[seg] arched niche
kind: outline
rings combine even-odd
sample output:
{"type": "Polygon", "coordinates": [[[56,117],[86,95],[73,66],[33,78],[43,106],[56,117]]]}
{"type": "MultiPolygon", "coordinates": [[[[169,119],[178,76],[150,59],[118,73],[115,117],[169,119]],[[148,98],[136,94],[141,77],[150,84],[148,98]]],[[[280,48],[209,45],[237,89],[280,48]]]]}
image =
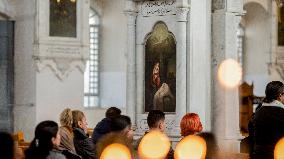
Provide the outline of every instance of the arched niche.
{"type": "Polygon", "coordinates": [[[167,25],[163,22],[160,21],[155,24],[151,33],[148,34],[145,40],[145,45],[144,49],[145,55],[145,72],[144,76],[145,84],[145,89],[144,93],[145,97],[145,107],[144,111],[147,112],[153,109],[157,109],[161,110],[165,112],[176,112],[176,43],[175,36],[168,29],[167,25]]]}

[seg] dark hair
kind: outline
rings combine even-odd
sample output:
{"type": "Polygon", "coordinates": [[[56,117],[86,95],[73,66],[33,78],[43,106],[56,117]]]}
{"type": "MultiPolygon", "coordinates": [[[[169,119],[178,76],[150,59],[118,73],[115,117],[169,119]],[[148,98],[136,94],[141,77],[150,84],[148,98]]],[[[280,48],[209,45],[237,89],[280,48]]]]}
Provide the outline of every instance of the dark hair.
{"type": "Polygon", "coordinates": [[[219,149],[217,144],[216,139],[214,134],[210,132],[203,132],[197,135],[201,137],[206,141],[206,158],[204,159],[214,159],[218,158],[217,153],[217,152],[219,149]]]}
{"type": "Polygon", "coordinates": [[[58,130],[58,125],[56,122],[52,121],[43,121],[36,126],[35,135],[35,136],[29,148],[27,149],[26,154],[26,159],[45,158],[49,155],[49,153],[53,148],[54,146],[52,142],[52,138],[57,136],[58,130]]]}
{"type": "Polygon", "coordinates": [[[119,108],[113,107],[109,107],[111,108],[108,108],[105,114],[106,119],[107,118],[110,118],[111,119],[116,117],[120,115],[121,115],[121,110],[119,108]]]}
{"type": "Polygon", "coordinates": [[[266,97],[263,100],[263,102],[268,103],[273,102],[271,101],[277,100],[279,96],[283,93],[284,93],[284,84],[282,82],[278,81],[273,81],[269,83],[268,83],[266,87],[265,92],[266,97]]]}
{"type": "Polygon", "coordinates": [[[118,117],[112,119],[110,126],[111,127],[111,131],[118,132],[116,131],[121,131],[126,128],[126,127],[131,126],[131,119],[127,116],[123,115],[119,115],[118,117]]]}
{"type": "Polygon", "coordinates": [[[12,136],[9,134],[4,132],[0,132],[0,142],[1,146],[0,151],[1,158],[6,159],[13,159],[14,157],[14,142],[12,136]]]}
{"type": "Polygon", "coordinates": [[[160,110],[151,110],[148,114],[147,119],[147,123],[150,129],[151,128],[155,128],[159,125],[157,125],[160,120],[165,120],[165,113],[160,110]]]}

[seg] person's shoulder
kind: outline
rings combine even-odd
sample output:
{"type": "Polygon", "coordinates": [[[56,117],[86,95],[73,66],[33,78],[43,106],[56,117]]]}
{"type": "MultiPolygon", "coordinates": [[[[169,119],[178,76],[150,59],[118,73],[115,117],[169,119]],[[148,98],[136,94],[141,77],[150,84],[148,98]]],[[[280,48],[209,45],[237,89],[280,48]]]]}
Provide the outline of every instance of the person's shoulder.
{"type": "Polygon", "coordinates": [[[48,159],[66,159],[66,158],[63,154],[58,151],[54,150],[50,151],[50,153],[47,158],[48,159]]]}
{"type": "Polygon", "coordinates": [[[111,120],[108,118],[104,118],[96,125],[99,126],[103,126],[103,125],[111,123],[111,120]]]}

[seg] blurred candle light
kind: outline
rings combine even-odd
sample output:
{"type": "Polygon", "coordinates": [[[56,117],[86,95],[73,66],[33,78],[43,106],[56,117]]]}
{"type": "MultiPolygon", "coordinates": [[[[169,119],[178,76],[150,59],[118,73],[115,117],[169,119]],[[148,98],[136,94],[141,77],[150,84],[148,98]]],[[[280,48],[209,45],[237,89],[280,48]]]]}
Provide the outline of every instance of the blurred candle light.
{"type": "Polygon", "coordinates": [[[242,78],[242,69],[239,63],[236,61],[232,59],[225,59],[220,65],[218,69],[218,79],[221,84],[226,87],[231,88],[236,87],[240,82],[242,78]]]}
{"type": "Polygon", "coordinates": [[[205,159],[206,155],[206,143],[204,139],[198,136],[193,135],[189,135],[181,140],[177,145],[174,154],[174,158],[177,159],[205,159]]]}
{"type": "Polygon", "coordinates": [[[275,147],[274,152],[274,159],[284,159],[284,138],[283,138],[279,140],[275,147]]]}
{"type": "Polygon", "coordinates": [[[139,145],[138,149],[139,157],[142,159],[164,159],[167,155],[170,149],[171,144],[167,136],[164,134],[160,132],[156,131],[152,131],[152,132],[147,133],[142,139],[139,145]]]}
{"type": "Polygon", "coordinates": [[[100,159],[131,159],[131,154],[129,150],[126,146],[125,146],[121,144],[116,143],[112,144],[106,147],[103,151],[100,157],[100,159]]]}

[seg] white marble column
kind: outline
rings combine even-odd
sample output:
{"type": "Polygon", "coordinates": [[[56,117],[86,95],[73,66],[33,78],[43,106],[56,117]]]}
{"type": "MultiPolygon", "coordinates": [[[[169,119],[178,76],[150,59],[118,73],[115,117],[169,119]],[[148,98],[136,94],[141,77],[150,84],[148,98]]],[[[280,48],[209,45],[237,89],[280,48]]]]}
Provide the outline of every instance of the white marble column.
{"type": "Polygon", "coordinates": [[[133,124],[134,126],[136,121],[135,117],[136,107],[136,46],[135,48],[136,42],[136,23],[137,13],[135,9],[135,2],[129,1],[126,2],[126,7],[127,7],[124,13],[127,17],[127,81],[126,86],[127,84],[126,93],[127,91],[126,98],[126,112],[129,117],[130,117],[133,124]]]}
{"type": "Polygon", "coordinates": [[[218,68],[223,61],[230,58],[238,61],[238,56],[237,33],[241,17],[240,18],[240,14],[223,10],[218,10],[213,13],[213,63],[213,78],[214,82],[213,97],[213,130],[216,135],[219,142],[224,150],[239,152],[240,146],[239,139],[241,138],[239,124],[239,97],[238,86],[232,88],[224,87],[218,80],[217,74],[218,68]]]}
{"type": "Polygon", "coordinates": [[[177,120],[178,124],[179,122],[182,117],[186,112],[187,98],[187,49],[187,24],[189,9],[189,7],[185,7],[181,6],[177,8],[177,30],[178,28],[177,35],[177,46],[176,44],[177,52],[177,63],[176,88],[176,107],[177,120]]]}
{"type": "Polygon", "coordinates": [[[144,113],[144,93],[145,87],[144,89],[145,70],[144,71],[145,65],[145,56],[144,49],[144,45],[143,43],[141,44],[137,44],[136,47],[137,54],[136,55],[136,60],[137,66],[136,64],[137,70],[137,99],[136,112],[137,114],[141,114],[144,113]]]}

